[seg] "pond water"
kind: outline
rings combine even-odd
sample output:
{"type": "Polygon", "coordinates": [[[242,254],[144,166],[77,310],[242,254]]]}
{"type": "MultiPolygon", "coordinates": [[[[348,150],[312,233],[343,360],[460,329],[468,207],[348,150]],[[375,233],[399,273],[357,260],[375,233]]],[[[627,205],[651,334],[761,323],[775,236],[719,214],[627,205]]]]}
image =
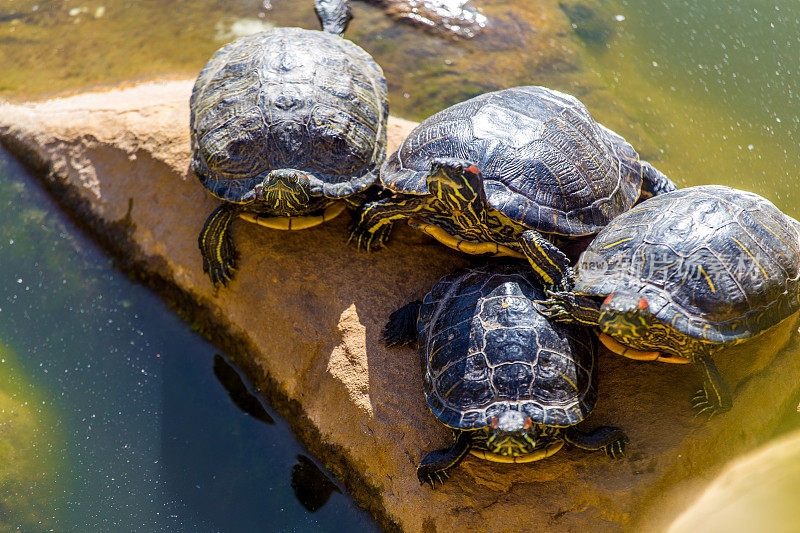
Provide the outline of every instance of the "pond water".
{"type": "MultiPolygon", "coordinates": [[[[320,478],[312,459],[295,460],[302,451],[281,421],[269,426],[250,400],[243,400],[255,417],[237,411],[212,372],[214,349],[188,330],[158,299],[114,270],[103,255],[81,237],[7,157],[2,155],[0,187],[9,192],[0,206],[0,272],[6,279],[0,295],[0,409],[12,410],[23,433],[15,442],[25,445],[8,477],[16,480],[15,497],[0,503],[0,516],[31,527],[39,521],[60,529],[92,527],[114,528],[239,529],[269,522],[275,530],[375,528],[339,491],[320,478]],[[320,488],[295,498],[289,479],[294,464],[296,477],[320,488]],[[299,502],[316,509],[313,495],[330,494],[330,500],[312,515],[299,502]]],[[[795,176],[800,165],[800,5],[795,0],[720,2],[697,0],[543,0],[539,1],[475,0],[490,20],[485,32],[472,41],[451,41],[390,20],[376,7],[356,1],[348,37],[374,55],[387,74],[392,114],[419,120],[444,107],[482,92],[522,84],[540,84],[572,93],[582,99],[596,118],[625,136],[647,158],[681,185],[720,183],[753,190],[800,219],[800,194],[795,176]]],[[[286,0],[5,0],[0,7],[0,98],[23,99],[155,76],[194,76],[216,48],[242,34],[283,24],[317,28],[310,1],[286,0]]],[[[789,417],[784,427],[797,426],[796,418],[789,417]]]]}
{"type": "Polygon", "coordinates": [[[24,531],[305,531],[378,531],[372,520],[323,473],[291,433],[287,423],[247,392],[238,374],[213,347],[185,324],[155,294],[116,271],[109,258],[62,214],[35,181],[6,153],[0,150],[0,189],[6,191],[0,204],[0,468],[0,532],[19,528],[24,531]]]}
{"type": "MultiPolygon", "coordinates": [[[[371,53],[383,67],[389,83],[391,112],[417,121],[460,100],[489,90],[523,84],[539,84],[570,92],[583,100],[595,117],[630,140],[643,156],[653,161],[680,184],[721,183],[751,189],[767,197],[795,216],[800,216],[800,197],[793,176],[800,162],[800,34],[800,7],[795,0],[745,0],[733,3],[696,0],[550,0],[515,2],[508,0],[473,0],[489,18],[488,29],[472,41],[450,41],[390,20],[378,7],[354,1],[355,16],[346,35],[371,53]]],[[[194,76],[217,48],[239,35],[283,24],[318,28],[310,0],[8,0],[0,5],[0,97],[26,98],[102,84],[167,75],[194,76]]]]}

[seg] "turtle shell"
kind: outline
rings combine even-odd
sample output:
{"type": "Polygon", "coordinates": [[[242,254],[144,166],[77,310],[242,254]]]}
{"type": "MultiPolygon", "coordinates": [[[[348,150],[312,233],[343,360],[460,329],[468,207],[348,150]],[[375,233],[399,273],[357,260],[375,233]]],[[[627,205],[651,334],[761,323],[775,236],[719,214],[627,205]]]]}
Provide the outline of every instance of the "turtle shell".
{"type": "Polygon", "coordinates": [[[552,323],[537,311],[533,301],[546,296],[517,263],[495,262],[488,265],[461,270],[440,280],[423,301],[417,325],[421,359],[424,375],[424,388],[429,407],[442,423],[453,428],[468,430],[486,427],[495,415],[509,409],[516,409],[530,417],[535,423],[559,427],[574,425],[583,420],[593,408],[597,397],[594,338],[587,329],[552,323]]]}
{"type": "Polygon", "coordinates": [[[442,110],[419,124],[384,164],[381,170],[381,182],[392,191],[418,195],[427,194],[426,178],[432,158],[456,156],[480,167],[489,204],[523,226],[549,233],[570,236],[594,234],[616,216],[630,208],[639,199],[642,180],[642,170],[637,152],[620,136],[595,122],[581,102],[569,95],[538,86],[526,86],[487,93],[442,110]]]}
{"type": "Polygon", "coordinates": [[[780,211],[774,204],[756,194],[723,186],[711,185],[690,187],[651,198],[615,219],[599,233],[578,262],[575,292],[601,298],[615,291],[627,291],[645,297],[655,318],[690,337],[717,343],[732,342],[748,338],[776,324],[800,308],[800,224],[780,211]]]}
{"type": "Polygon", "coordinates": [[[278,28],[270,32],[258,33],[241,38],[221,48],[204,67],[196,80],[190,100],[193,168],[201,181],[216,197],[236,203],[273,169],[303,170],[311,179],[312,194],[341,198],[365,189],[376,179],[371,171],[381,164],[385,156],[388,103],[385,79],[380,68],[366,52],[351,42],[333,34],[297,28],[278,28]]]}

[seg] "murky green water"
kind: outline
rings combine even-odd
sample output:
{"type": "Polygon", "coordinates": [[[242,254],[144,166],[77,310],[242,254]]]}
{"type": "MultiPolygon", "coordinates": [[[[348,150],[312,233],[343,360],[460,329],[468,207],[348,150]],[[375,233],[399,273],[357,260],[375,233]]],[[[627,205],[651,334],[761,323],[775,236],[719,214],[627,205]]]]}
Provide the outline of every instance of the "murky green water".
{"type": "Polygon", "coordinates": [[[290,432],[288,425],[243,390],[237,373],[215,354],[215,348],[189,329],[158,297],[114,269],[108,257],[73,226],[25,171],[0,150],[0,277],[0,530],[46,531],[340,531],[378,531],[373,522],[319,470],[290,432]]]}
{"type": "MultiPolygon", "coordinates": [[[[128,529],[165,527],[222,529],[269,523],[280,529],[367,525],[338,492],[314,516],[305,512],[288,490],[288,473],[299,450],[276,430],[235,411],[210,373],[213,349],[188,332],[156,299],[107,267],[105,259],[67,226],[29,182],[5,176],[0,188],[14,190],[0,209],[0,271],[6,278],[0,297],[0,355],[5,358],[0,375],[2,414],[13,408],[27,450],[18,462],[18,500],[0,504],[0,517],[14,504],[13,522],[128,529]]],[[[756,191],[800,219],[800,194],[795,179],[800,162],[800,5],[795,0],[720,2],[697,0],[581,0],[547,1],[475,0],[490,19],[490,29],[473,41],[452,42],[388,20],[378,8],[358,2],[348,36],[373,54],[386,71],[393,114],[419,120],[450,104],[485,91],[521,84],[542,84],[577,95],[596,117],[628,138],[639,151],[682,185],[721,183],[756,191]]],[[[6,0],[0,7],[0,97],[19,99],[156,76],[194,76],[216,48],[240,34],[277,24],[317,28],[310,1],[6,0]]]]}
{"type": "MultiPolygon", "coordinates": [[[[725,2],[694,0],[581,0],[514,2],[507,0],[477,0],[491,22],[486,32],[473,41],[451,42],[389,20],[378,8],[358,1],[348,36],[375,56],[385,70],[391,91],[392,113],[418,120],[452,103],[485,91],[521,84],[541,84],[570,92],[583,99],[595,116],[631,140],[640,151],[683,185],[716,182],[747,188],[765,195],[795,216],[800,216],[800,200],[793,176],[800,163],[800,43],[797,30],[800,7],[794,0],[725,2]]],[[[7,0],[0,5],[0,97],[23,98],[121,81],[168,75],[195,75],[216,48],[240,34],[275,25],[318,26],[309,0],[228,0],[169,1],[153,0],[7,0]]]]}

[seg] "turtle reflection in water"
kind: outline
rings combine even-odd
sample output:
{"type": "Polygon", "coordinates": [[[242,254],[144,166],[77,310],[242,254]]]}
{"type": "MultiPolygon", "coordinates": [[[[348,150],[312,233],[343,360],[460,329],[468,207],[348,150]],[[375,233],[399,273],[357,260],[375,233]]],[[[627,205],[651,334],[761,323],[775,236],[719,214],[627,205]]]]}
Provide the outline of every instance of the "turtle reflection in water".
{"type": "Polygon", "coordinates": [[[730,390],[714,363],[713,356],[725,346],[741,342],[761,333],[800,309],[800,223],[783,213],[769,201],[755,194],[723,186],[710,185],[686,188],[650,199],[618,217],[599,233],[578,263],[574,292],[551,292],[543,312],[555,320],[599,327],[603,344],[616,353],[630,358],[694,364],[703,376],[703,386],[692,399],[695,410],[712,414],[729,410],[732,403],[730,390]]]}
{"type": "Polygon", "coordinates": [[[342,493],[339,489],[309,457],[298,455],[296,464],[292,467],[291,476],[291,486],[299,503],[307,510],[312,513],[316,512],[327,503],[331,495],[335,492],[342,493]]]}
{"type": "Polygon", "coordinates": [[[503,262],[459,271],[440,280],[422,302],[413,302],[393,313],[383,333],[387,345],[418,344],[424,376],[424,392],[431,410],[441,423],[453,429],[455,441],[451,448],[429,452],[416,470],[420,482],[434,484],[442,482],[467,453],[492,461],[511,463],[530,462],[550,456],[567,443],[586,450],[601,450],[613,457],[622,456],[628,439],[623,430],[603,425],[586,434],[575,427],[593,410],[597,397],[595,339],[588,329],[554,324],[538,312],[533,303],[545,295],[532,281],[530,274],[520,272],[520,265],[503,262]]]}
{"type": "Polygon", "coordinates": [[[274,420],[267,411],[259,397],[252,391],[233,364],[225,357],[219,354],[215,354],[213,360],[213,372],[215,376],[228,393],[233,403],[243,412],[264,423],[271,425],[275,423],[274,420]]]}
{"type": "Polygon", "coordinates": [[[284,27],[244,37],[219,49],[198,76],[190,98],[191,167],[203,185],[224,203],[210,214],[198,238],[204,269],[214,284],[230,281],[237,257],[229,225],[236,216],[273,229],[305,229],[335,217],[348,206],[355,208],[365,201],[364,192],[377,180],[377,170],[385,157],[388,104],[386,83],[381,69],[363,49],[341,37],[351,17],[348,0],[316,0],[316,10],[325,32],[284,27]]]}
{"type": "Polygon", "coordinates": [[[466,253],[527,258],[540,282],[547,286],[571,287],[570,259],[559,247],[595,234],[611,220],[644,198],[677,189],[674,183],[648,163],[639,160],[638,154],[623,138],[594,121],[582,103],[574,97],[542,87],[527,86],[487,93],[447,108],[420,123],[381,167],[380,184],[396,194],[364,205],[350,238],[359,249],[372,250],[383,246],[395,221],[403,219],[446,245],[466,253]]]}

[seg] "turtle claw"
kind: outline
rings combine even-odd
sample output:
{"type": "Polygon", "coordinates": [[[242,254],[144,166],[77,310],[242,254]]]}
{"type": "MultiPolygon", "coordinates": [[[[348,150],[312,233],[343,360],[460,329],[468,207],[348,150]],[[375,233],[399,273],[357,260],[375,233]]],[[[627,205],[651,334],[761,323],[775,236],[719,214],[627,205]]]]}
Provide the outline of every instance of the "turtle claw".
{"type": "Polygon", "coordinates": [[[436,481],[435,475],[433,473],[429,474],[425,474],[423,475],[418,473],[418,478],[421,486],[427,484],[433,489],[435,489],[436,481]]]}
{"type": "Polygon", "coordinates": [[[698,410],[695,414],[693,418],[696,419],[700,418],[704,413],[708,413],[708,419],[710,419],[714,414],[714,410],[712,406],[707,406],[703,408],[698,410]]]}
{"type": "Polygon", "coordinates": [[[382,335],[380,340],[385,343],[387,347],[401,346],[417,342],[417,320],[421,306],[421,301],[414,301],[397,310],[390,315],[389,320],[382,330],[382,335]]]}
{"type": "Polygon", "coordinates": [[[204,260],[203,271],[207,273],[212,283],[215,287],[219,285],[226,286],[233,278],[233,273],[237,271],[237,269],[234,265],[235,261],[230,259],[222,262],[213,261],[213,262],[204,260]]]}
{"type": "Polygon", "coordinates": [[[347,242],[352,244],[359,250],[369,252],[376,251],[384,247],[391,230],[391,225],[387,224],[374,229],[366,229],[361,223],[356,223],[351,228],[351,232],[347,242]]]}
{"type": "Polygon", "coordinates": [[[436,489],[437,484],[439,485],[443,485],[445,481],[450,476],[445,472],[433,472],[424,477],[425,479],[420,478],[420,484],[423,485],[427,483],[432,489],[436,489]]]}
{"type": "Polygon", "coordinates": [[[628,441],[627,438],[621,438],[616,440],[603,448],[603,451],[610,457],[614,459],[621,459],[623,456],[624,458],[626,446],[628,441]]]}
{"type": "Polygon", "coordinates": [[[433,490],[439,485],[443,485],[446,480],[450,477],[446,470],[433,470],[426,472],[420,471],[418,468],[417,475],[420,485],[429,485],[433,490]]]}
{"type": "Polygon", "coordinates": [[[557,322],[572,322],[572,315],[569,309],[572,307],[571,294],[565,291],[557,291],[546,289],[548,300],[536,300],[535,303],[539,308],[539,312],[546,317],[557,322]]]}
{"type": "Polygon", "coordinates": [[[237,210],[227,205],[222,205],[213,211],[209,216],[198,238],[198,244],[203,262],[203,270],[209,277],[215,287],[220,284],[224,286],[230,281],[238,263],[238,254],[234,245],[229,228],[231,222],[238,214],[237,210]]]}
{"type": "Polygon", "coordinates": [[[694,419],[697,419],[704,415],[708,417],[707,420],[709,420],[718,414],[724,411],[717,405],[710,401],[705,389],[700,389],[691,399],[692,408],[695,412],[694,419]]]}
{"type": "Polygon", "coordinates": [[[692,402],[693,404],[699,401],[705,402],[707,399],[704,389],[700,389],[692,398],[692,402]]]}

